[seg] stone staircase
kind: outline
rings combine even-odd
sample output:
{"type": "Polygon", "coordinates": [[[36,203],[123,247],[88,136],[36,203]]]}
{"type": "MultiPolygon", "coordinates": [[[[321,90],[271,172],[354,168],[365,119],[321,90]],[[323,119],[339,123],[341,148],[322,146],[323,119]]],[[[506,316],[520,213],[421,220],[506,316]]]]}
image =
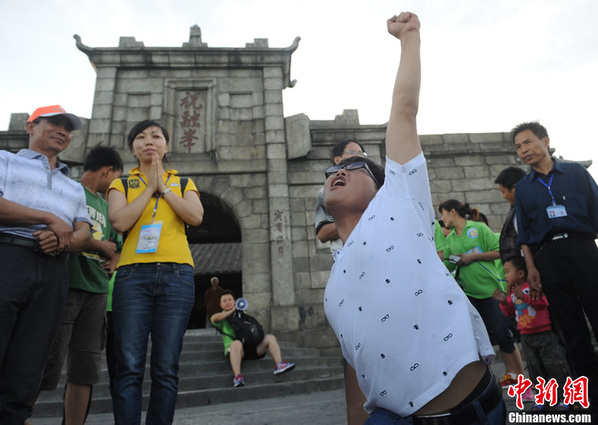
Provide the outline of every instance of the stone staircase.
{"type": "MultiPolygon", "coordinates": [[[[316,391],[326,391],[344,388],[343,372],[340,357],[321,357],[317,349],[299,347],[295,344],[279,341],[284,359],[296,363],[295,370],[277,376],[273,375],[274,363],[269,355],[260,360],[243,362],[242,367],[246,385],[238,388],[232,387],[232,373],[230,365],[223,355],[223,347],[220,335],[213,329],[200,329],[187,331],[181,356],[177,408],[277,397],[285,395],[310,393],[316,391]]],[[[34,416],[39,417],[62,416],[62,404],[65,379],[64,373],[57,390],[50,392],[42,392],[34,408],[34,416]]],[[[108,375],[104,360],[101,380],[93,389],[93,398],[90,413],[108,413],[112,411],[112,403],[109,392],[108,375]]],[[[143,407],[147,407],[150,384],[148,355],[143,391],[143,407]]]]}

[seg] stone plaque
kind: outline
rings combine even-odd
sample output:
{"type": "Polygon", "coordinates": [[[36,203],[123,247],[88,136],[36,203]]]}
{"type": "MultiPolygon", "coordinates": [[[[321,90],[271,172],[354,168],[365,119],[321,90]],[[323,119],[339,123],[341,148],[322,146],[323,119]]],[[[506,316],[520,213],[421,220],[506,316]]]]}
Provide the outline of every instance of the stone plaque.
{"type": "Polygon", "coordinates": [[[175,138],[173,140],[176,145],[176,152],[193,153],[203,153],[209,150],[206,141],[206,134],[207,90],[177,90],[177,105],[175,138]]]}

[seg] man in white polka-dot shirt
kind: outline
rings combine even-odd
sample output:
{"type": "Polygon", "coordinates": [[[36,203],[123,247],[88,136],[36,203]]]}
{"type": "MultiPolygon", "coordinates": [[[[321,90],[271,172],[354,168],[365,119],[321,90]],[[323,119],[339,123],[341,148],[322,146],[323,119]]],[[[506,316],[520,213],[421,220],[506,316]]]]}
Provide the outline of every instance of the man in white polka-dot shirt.
{"type": "Polygon", "coordinates": [[[500,385],[487,367],[494,355],[482,320],[438,257],[434,242],[433,211],[426,164],[419,142],[416,125],[421,74],[420,55],[420,24],[417,15],[407,12],[387,20],[388,32],[401,41],[401,58],[392,97],[392,106],[386,134],[386,171],[366,158],[354,157],[328,169],[324,195],[326,209],[332,214],[344,247],[335,253],[335,261],[325,293],[325,311],[349,365],[347,373],[354,378],[367,400],[364,407],[369,414],[367,425],[392,424],[504,424],[506,412],[500,385]]]}

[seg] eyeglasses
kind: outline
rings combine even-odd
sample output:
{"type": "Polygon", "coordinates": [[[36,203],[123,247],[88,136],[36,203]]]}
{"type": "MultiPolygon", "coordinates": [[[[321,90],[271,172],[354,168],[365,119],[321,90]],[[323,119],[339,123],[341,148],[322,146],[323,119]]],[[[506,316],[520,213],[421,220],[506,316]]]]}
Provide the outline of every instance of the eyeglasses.
{"type": "Polygon", "coordinates": [[[367,153],[366,153],[362,151],[358,151],[350,149],[349,149],[345,151],[349,156],[357,156],[365,158],[367,157],[367,153]]]}
{"type": "Polygon", "coordinates": [[[325,170],[325,174],[326,178],[328,178],[339,171],[343,169],[348,170],[346,171],[351,171],[364,168],[367,172],[372,178],[376,184],[379,189],[381,186],[369,167],[366,162],[359,161],[348,163],[342,164],[338,164],[330,167],[325,170]]]}

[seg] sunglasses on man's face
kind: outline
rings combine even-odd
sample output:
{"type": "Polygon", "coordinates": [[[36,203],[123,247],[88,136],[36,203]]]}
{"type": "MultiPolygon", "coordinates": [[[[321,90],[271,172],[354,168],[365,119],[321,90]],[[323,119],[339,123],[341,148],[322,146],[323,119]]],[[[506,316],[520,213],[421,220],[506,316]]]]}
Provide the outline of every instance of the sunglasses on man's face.
{"type": "Polygon", "coordinates": [[[338,164],[330,167],[325,170],[326,179],[339,171],[343,169],[348,170],[346,171],[351,171],[359,169],[365,169],[375,182],[377,187],[380,188],[380,185],[378,181],[367,164],[367,163],[359,161],[343,164],[338,164]]]}

